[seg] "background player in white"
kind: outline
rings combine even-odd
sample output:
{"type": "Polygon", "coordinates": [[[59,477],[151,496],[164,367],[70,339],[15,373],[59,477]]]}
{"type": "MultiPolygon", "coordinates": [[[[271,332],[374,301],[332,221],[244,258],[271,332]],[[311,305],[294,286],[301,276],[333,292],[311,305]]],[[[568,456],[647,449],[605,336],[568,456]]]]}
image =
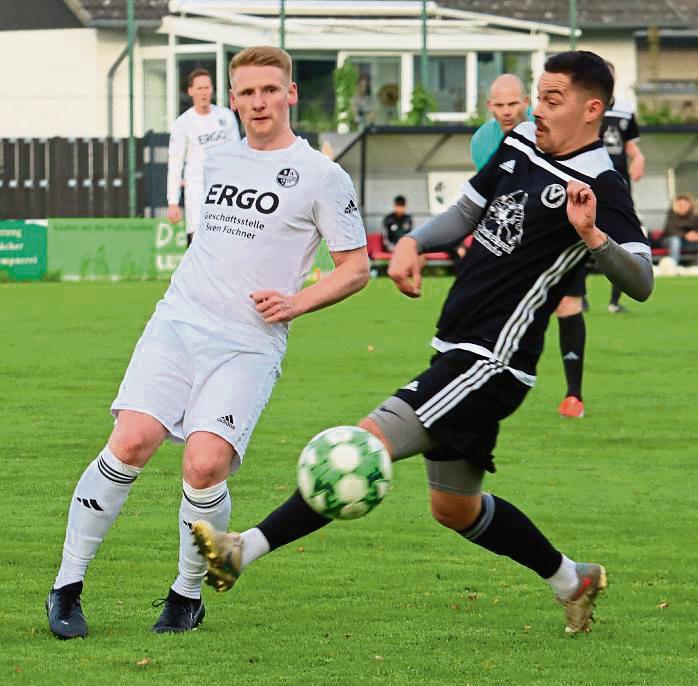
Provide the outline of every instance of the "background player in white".
{"type": "Polygon", "coordinates": [[[239,467],[252,431],[278,377],[290,319],[337,302],[366,286],[369,274],[365,233],[351,180],[341,168],[291,132],[288,109],[297,103],[297,87],[291,80],[291,59],[282,49],[253,46],[236,55],[230,63],[231,105],[239,113],[248,137],[244,141],[221,144],[206,158],[201,232],[174,274],[168,289],[139,340],[111,411],[118,419],[107,445],[81,476],[71,504],[61,567],[46,604],[50,628],[61,639],[85,636],[88,628],[79,601],[86,569],[118,513],[141,470],[166,437],[185,443],[183,462],[183,495],[178,517],[180,541],[179,572],[153,630],[161,633],[194,629],[205,615],[199,592],[207,566],[192,544],[190,522],[201,518],[219,528],[226,528],[232,507],[225,477],[239,467]],[[301,288],[321,238],[325,239],[337,269],[307,289],[301,288]]]}
{"type": "Polygon", "coordinates": [[[182,215],[179,205],[181,186],[184,185],[185,212],[185,225],[188,245],[190,244],[199,224],[203,190],[203,162],[208,150],[225,142],[239,140],[240,136],[237,122],[234,115],[230,109],[211,104],[213,93],[211,74],[206,69],[196,69],[188,75],[188,94],[192,99],[193,105],[175,120],[170,136],[168,156],[167,194],[168,207],[167,216],[172,223],[180,222],[182,215]]]}

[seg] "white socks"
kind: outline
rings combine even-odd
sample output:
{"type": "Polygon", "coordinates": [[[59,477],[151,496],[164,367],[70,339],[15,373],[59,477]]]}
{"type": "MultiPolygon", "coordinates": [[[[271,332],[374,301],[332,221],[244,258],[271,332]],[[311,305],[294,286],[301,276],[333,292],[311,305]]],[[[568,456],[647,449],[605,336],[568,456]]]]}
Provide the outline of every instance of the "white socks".
{"type": "Polygon", "coordinates": [[[564,601],[572,597],[579,587],[579,579],[576,569],[576,563],[562,554],[562,562],[556,573],[551,577],[546,580],[554,590],[558,598],[564,601]]]}
{"type": "Polygon", "coordinates": [[[172,587],[175,592],[192,599],[200,599],[202,583],[207,569],[206,561],[196,550],[191,533],[191,524],[197,520],[207,521],[216,529],[226,531],[229,521],[232,505],[226,482],[224,481],[205,489],[195,489],[183,481],[183,494],[179,514],[180,549],[179,556],[179,574],[172,587]]]}
{"type": "Polygon", "coordinates": [[[94,557],[99,547],[120,511],[134,482],[141,470],[121,462],[106,446],[95,460],[88,466],[77,484],[70,507],[62,561],[54,586],[59,588],[68,584],[83,580],[89,563],[94,557]]]}
{"type": "Polygon", "coordinates": [[[240,572],[249,564],[270,551],[270,544],[260,529],[256,528],[252,528],[242,533],[241,537],[243,540],[241,567],[240,572]]]}

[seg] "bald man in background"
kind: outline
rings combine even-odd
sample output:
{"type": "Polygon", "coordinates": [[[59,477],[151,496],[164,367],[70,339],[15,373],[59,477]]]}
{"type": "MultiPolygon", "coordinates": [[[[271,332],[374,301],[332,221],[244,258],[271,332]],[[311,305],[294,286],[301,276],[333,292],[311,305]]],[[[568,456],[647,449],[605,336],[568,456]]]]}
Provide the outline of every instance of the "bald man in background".
{"type": "MultiPolygon", "coordinates": [[[[586,329],[583,314],[583,299],[586,293],[586,267],[583,263],[578,267],[567,293],[561,300],[555,312],[559,325],[559,342],[568,391],[557,410],[562,417],[581,418],[585,415],[582,397],[582,382],[586,329]]],[[[520,123],[532,119],[529,98],[524,85],[520,78],[512,74],[503,74],[495,79],[490,88],[487,107],[493,118],[478,128],[471,140],[471,157],[478,171],[484,167],[500,145],[505,136],[520,123]]]]}
{"type": "Polygon", "coordinates": [[[520,78],[512,74],[501,74],[491,85],[487,102],[487,107],[493,118],[478,128],[471,140],[471,157],[478,171],[484,166],[500,145],[505,135],[509,133],[515,126],[522,122],[530,119],[530,102],[523,83],[520,78]]]}

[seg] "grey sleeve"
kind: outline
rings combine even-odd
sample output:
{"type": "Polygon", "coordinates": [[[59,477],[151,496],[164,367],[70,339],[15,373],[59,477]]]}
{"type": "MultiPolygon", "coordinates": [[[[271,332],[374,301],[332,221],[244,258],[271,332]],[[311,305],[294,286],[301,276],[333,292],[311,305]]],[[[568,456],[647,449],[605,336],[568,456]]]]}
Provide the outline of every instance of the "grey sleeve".
{"type": "Polygon", "coordinates": [[[456,203],[443,213],[431,219],[407,235],[417,242],[420,253],[433,251],[450,247],[458,243],[474,231],[483,213],[483,209],[464,195],[456,203]]]}
{"type": "Polygon", "coordinates": [[[638,301],[646,301],[653,290],[654,278],[651,260],[645,255],[632,253],[625,249],[608,236],[608,241],[598,248],[590,251],[595,258],[598,266],[608,279],[630,297],[638,301]]]}

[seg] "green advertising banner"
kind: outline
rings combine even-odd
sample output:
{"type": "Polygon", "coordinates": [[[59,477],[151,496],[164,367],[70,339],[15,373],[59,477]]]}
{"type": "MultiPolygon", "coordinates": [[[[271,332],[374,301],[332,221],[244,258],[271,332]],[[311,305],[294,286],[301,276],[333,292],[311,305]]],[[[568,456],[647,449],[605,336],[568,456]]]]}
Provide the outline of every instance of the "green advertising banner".
{"type": "Polygon", "coordinates": [[[186,236],[182,226],[173,226],[165,220],[136,218],[92,219],[52,219],[48,219],[48,267],[51,272],[59,272],[61,280],[108,280],[168,278],[182,259],[186,248],[186,236]]]}
{"type": "Polygon", "coordinates": [[[0,224],[0,272],[8,275],[9,279],[18,281],[37,280],[42,279],[46,271],[47,255],[47,234],[45,220],[15,221],[8,221],[2,220],[0,224]]]}

